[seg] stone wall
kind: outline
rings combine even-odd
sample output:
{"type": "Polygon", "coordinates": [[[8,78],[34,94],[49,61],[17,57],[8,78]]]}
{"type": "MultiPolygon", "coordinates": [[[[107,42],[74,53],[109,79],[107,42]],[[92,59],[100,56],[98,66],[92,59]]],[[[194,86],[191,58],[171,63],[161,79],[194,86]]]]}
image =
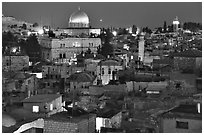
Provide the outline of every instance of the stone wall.
{"type": "Polygon", "coordinates": [[[45,120],[44,124],[44,128],[43,132],[46,133],[77,133],[78,131],[78,127],[76,123],[65,122],[50,120],[45,120]]]}
{"type": "Polygon", "coordinates": [[[13,71],[17,71],[23,69],[24,67],[28,67],[29,65],[29,57],[27,56],[3,56],[2,59],[2,69],[6,71],[12,70],[13,71]]]}

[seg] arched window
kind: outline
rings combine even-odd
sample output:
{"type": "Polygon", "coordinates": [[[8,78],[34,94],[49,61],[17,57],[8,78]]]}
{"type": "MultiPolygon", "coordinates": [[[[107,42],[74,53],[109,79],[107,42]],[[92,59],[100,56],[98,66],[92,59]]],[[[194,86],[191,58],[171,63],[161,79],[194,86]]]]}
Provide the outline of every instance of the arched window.
{"type": "Polygon", "coordinates": [[[108,74],[111,74],[111,68],[109,66],[108,70],[108,74]]]}
{"type": "Polygon", "coordinates": [[[64,52],[63,57],[64,58],[66,58],[66,54],[64,52]]]}
{"type": "Polygon", "coordinates": [[[59,56],[60,60],[62,58],[62,54],[60,52],[59,56]]]}

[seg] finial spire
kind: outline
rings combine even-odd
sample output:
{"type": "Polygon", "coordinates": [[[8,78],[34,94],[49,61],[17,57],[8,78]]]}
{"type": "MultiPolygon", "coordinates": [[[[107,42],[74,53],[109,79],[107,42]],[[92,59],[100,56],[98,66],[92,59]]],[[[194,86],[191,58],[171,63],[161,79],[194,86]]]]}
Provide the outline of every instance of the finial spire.
{"type": "Polygon", "coordinates": [[[80,10],[80,6],[79,5],[78,10],[80,10]]]}

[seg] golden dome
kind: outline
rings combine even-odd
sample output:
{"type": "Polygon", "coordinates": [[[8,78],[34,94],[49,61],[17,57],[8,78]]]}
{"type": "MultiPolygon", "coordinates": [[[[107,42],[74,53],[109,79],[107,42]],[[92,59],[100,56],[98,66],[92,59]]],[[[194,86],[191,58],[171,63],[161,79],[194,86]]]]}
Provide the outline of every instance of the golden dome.
{"type": "Polygon", "coordinates": [[[84,12],[80,10],[80,9],[79,7],[78,11],[75,12],[71,14],[70,18],[69,19],[69,26],[72,27],[89,27],[89,20],[88,15],[84,12]]]}

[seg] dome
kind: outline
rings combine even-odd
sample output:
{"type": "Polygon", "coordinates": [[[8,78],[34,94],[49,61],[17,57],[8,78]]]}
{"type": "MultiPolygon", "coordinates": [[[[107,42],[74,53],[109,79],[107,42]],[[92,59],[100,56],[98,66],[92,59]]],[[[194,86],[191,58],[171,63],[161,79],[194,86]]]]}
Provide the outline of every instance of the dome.
{"type": "Polygon", "coordinates": [[[75,12],[71,14],[70,18],[69,19],[69,26],[72,27],[89,27],[89,20],[88,15],[84,12],[80,10],[80,9],[79,7],[78,11],[75,12]]]}
{"type": "Polygon", "coordinates": [[[69,78],[70,81],[77,82],[92,82],[94,78],[91,74],[84,72],[80,72],[78,73],[72,74],[69,78]]]}

